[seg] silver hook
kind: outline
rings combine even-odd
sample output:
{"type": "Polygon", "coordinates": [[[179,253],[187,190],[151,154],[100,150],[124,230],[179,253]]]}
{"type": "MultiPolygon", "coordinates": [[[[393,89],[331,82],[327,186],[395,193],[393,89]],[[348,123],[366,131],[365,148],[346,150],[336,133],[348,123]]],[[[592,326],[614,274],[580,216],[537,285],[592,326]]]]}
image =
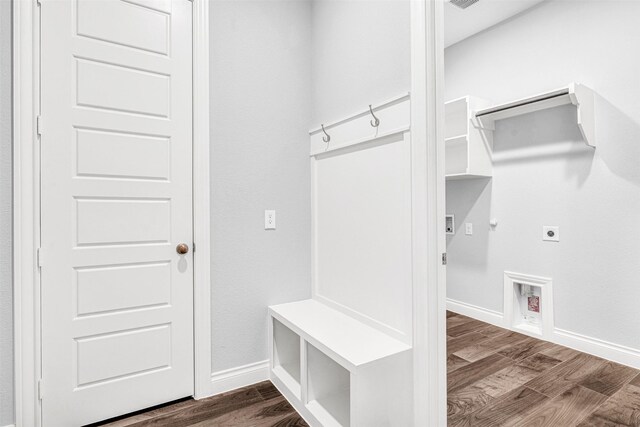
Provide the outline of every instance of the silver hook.
{"type": "Polygon", "coordinates": [[[326,136],[322,138],[325,143],[326,143],[330,142],[331,138],[329,134],[326,131],[323,124],[321,124],[321,127],[323,132],[326,136]]]}
{"type": "Polygon", "coordinates": [[[375,120],[371,120],[370,123],[372,127],[378,127],[380,123],[380,121],[375,115],[373,111],[372,106],[373,105],[369,104],[369,108],[370,112],[374,119],[375,120]]]}

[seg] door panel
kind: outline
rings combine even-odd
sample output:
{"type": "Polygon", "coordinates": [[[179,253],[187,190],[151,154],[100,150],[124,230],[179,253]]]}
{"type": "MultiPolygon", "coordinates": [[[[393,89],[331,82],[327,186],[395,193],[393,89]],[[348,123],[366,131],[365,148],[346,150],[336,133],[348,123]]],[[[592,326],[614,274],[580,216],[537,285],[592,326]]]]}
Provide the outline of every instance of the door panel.
{"type": "Polygon", "coordinates": [[[163,1],[80,0],[48,1],[42,1],[41,67],[42,73],[41,201],[43,413],[44,426],[78,426],[113,417],[193,394],[193,260],[191,252],[185,255],[176,254],[177,243],[192,243],[192,162],[191,3],[187,0],[163,1]]]}

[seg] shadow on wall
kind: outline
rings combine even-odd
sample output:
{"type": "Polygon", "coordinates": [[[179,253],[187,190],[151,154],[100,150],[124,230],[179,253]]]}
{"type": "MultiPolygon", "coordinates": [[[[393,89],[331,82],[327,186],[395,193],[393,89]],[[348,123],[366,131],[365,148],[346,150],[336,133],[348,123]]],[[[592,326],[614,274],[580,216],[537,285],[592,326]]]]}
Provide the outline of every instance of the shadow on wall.
{"type": "Polygon", "coordinates": [[[594,158],[594,149],[586,146],[577,124],[577,109],[571,105],[567,105],[524,115],[497,122],[494,140],[493,161],[494,167],[523,165],[549,161],[562,162],[565,170],[565,177],[567,182],[574,182],[577,188],[581,187],[587,179],[590,173],[592,161],[588,163],[588,168],[585,161],[575,162],[579,158],[587,157],[594,158]]]}
{"type": "Polygon", "coordinates": [[[598,153],[606,166],[612,173],[640,188],[640,168],[638,164],[640,157],[640,124],[601,96],[596,95],[596,137],[598,153]]]}
{"type": "Polygon", "coordinates": [[[447,212],[455,215],[456,230],[454,235],[447,235],[447,251],[452,250],[455,255],[455,259],[451,259],[454,265],[462,263],[468,268],[478,268],[484,270],[487,264],[489,255],[488,246],[489,242],[488,235],[491,231],[489,224],[491,212],[492,190],[492,178],[479,178],[464,180],[448,181],[446,185],[446,200],[447,212]],[[473,237],[466,241],[465,227],[466,222],[472,223],[475,227],[473,237]]]}

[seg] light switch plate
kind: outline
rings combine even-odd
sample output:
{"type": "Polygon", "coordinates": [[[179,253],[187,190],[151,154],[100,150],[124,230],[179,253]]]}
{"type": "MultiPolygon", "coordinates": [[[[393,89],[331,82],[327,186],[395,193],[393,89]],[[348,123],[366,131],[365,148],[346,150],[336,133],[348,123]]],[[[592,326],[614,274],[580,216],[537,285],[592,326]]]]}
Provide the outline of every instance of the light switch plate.
{"type": "Polygon", "coordinates": [[[465,234],[468,235],[472,235],[473,233],[473,224],[471,223],[465,223],[465,234]]]}
{"type": "Polygon", "coordinates": [[[276,214],[275,210],[265,210],[264,220],[265,222],[265,230],[275,230],[276,228],[276,214]]]}
{"type": "Polygon", "coordinates": [[[560,240],[559,226],[543,226],[543,241],[546,241],[559,242],[560,240]]]}

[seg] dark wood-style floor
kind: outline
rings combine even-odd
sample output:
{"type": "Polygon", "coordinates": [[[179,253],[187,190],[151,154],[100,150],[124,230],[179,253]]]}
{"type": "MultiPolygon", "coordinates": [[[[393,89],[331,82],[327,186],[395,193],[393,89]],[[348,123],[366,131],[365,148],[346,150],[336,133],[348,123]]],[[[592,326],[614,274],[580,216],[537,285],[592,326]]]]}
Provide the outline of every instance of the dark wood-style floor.
{"type": "Polygon", "coordinates": [[[268,381],[198,401],[187,399],[171,404],[145,411],[120,419],[95,425],[114,427],[241,427],[309,427],[304,421],[271,383],[268,381]]]}
{"type": "MultiPolygon", "coordinates": [[[[564,347],[536,339],[463,316],[448,311],[447,320],[448,421],[450,426],[494,427],[501,426],[603,427],[622,426],[640,426],[640,371],[564,347]]],[[[300,427],[308,426],[269,381],[198,401],[188,399],[100,425],[111,427],[138,427],[155,426],[178,427],[300,427]]]]}
{"type": "Polygon", "coordinates": [[[640,426],[640,371],[567,348],[496,327],[455,313],[447,312],[448,364],[448,414],[449,426],[518,426],[589,427],[640,426]]]}

